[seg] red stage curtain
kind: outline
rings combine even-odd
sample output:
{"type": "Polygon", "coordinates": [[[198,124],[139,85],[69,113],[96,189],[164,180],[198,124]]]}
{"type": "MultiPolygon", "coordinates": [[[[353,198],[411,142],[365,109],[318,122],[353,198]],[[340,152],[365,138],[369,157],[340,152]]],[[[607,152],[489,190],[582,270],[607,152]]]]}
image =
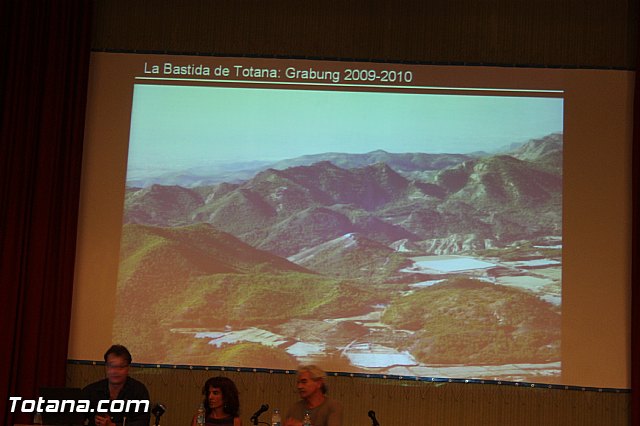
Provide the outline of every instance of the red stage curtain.
{"type": "Polygon", "coordinates": [[[35,397],[41,385],[65,385],[65,378],[74,268],[75,247],[85,108],[91,35],[92,3],[82,0],[51,2],[39,1],[14,1],[0,2],[0,49],[4,60],[0,68],[0,90],[2,107],[0,154],[0,298],[2,305],[0,312],[0,424],[10,425],[16,422],[29,422],[31,416],[10,414],[9,396],[35,397]]]}
{"type": "MultiPolygon", "coordinates": [[[[637,68],[640,63],[640,48],[638,48],[635,82],[634,111],[633,113],[634,121],[633,143],[632,194],[633,217],[632,222],[632,245],[631,308],[631,334],[630,338],[631,350],[631,406],[630,425],[640,425],[640,245],[639,241],[640,225],[638,218],[640,211],[640,173],[638,169],[640,165],[640,73],[637,68]]],[[[637,45],[640,46],[640,36],[637,45]]]]}

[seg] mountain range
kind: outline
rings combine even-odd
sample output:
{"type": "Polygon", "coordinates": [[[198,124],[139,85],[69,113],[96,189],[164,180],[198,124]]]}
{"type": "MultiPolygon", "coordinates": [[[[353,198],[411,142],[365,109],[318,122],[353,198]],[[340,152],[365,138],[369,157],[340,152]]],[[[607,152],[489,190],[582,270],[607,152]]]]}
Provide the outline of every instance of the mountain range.
{"type": "MultiPolygon", "coordinates": [[[[185,349],[201,355],[211,352],[209,346],[190,336],[194,331],[257,328],[285,334],[292,342],[299,339],[298,328],[321,334],[326,319],[360,318],[386,306],[380,321],[392,329],[407,329],[413,333],[400,344],[423,362],[446,361],[456,352],[455,341],[470,341],[468,353],[457,353],[459,362],[504,362],[493,353],[513,340],[518,346],[506,352],[517,355],[523,362],[555,360],[559,313],[533,295],[477,282],[453,281],[398,295],[399,284],[434,279],[423,274],[404,273],[415,255],[463,253],[562,235],[562,134],[553,134],[496,154],[459,155],[414,153],[394,154],[378,150],[365,154],[326,153],[291,159],[268,166],[254,162],[242,171],[229,167],[214,171],[209,180],[204,170],[199,185],[189,179],[126,188],[116,311],[113,334],[115,340],[130,342],[130,348],[144,358],[166,360],[174,356],[177,335],[184,337],[185,349]],[[222,169],[230,179],[219,181],[222,169]],[[535,320],[522,319],[522,311],[535,320]],[[454,332],[438,332],[438,326],[454,332]]],[[[344,334],[349,342],[369,330],[360,329],[344,334]]],[[[270,348],[278,357],[290,357],[283,349],[270,348]]],[[[395,345],[395,336],[385,340],[384,345],[395,345]]],[[[343,326],[354,327],[348,320],[343,326]]]]}
{"type": "Polygon", "coordinates": [[[439,254],[506,245],[518,240],[533,239],[549,235],[562,235],[562,134],[554,134],[525,143],[509,153],[480,156],[411,153],[395,154],[379,151],[362,154],[327,153],[291,159],[259,172],[241,183],[226,182],[196,187],[171,186],[155,184],[144,188],[128,188],[125,201],[124,223],[171,227],[207,223],[220,230],[231,234],[252,247],[291,259],[304,259],[311,264],[325,264],[324,272],[333,263],[326,261],[311,261],[305,253],[322,252],[322,245],[351,234],[362,240],[377,244],[381,260],[388,255],[383,251],[401,240],[409,242],[409,246],[439,254]]]}

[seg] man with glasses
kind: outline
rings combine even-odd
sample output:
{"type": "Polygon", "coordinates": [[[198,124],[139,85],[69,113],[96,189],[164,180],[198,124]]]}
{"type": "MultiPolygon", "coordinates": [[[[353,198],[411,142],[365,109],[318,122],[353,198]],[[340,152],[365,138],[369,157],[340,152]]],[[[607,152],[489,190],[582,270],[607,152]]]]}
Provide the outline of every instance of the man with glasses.
{"type": "Polygon", "coordinates": [[[104,355],[106,374],[106,378],[86,386],[83,390],[84,398],[91,401],[90,413],[88,413],[88,426],[112,426],[116,425],[129,426],[148,426],[150,421],[149,406],[149,394],[145,385],[129,376],[129,370],[132,359],[130,352],[123,345],[112,345],[104,355]],[[141,404],[131,403],[127,404],[128,401],[147,401],[141,404]]]}

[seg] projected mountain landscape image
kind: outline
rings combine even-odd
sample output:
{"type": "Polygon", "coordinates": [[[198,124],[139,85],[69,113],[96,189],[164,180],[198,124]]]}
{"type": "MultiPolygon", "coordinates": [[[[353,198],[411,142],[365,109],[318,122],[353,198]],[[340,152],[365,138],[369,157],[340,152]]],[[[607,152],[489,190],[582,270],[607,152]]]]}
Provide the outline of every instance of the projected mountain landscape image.
{"type": "Polygon", "coordinates": [[[134,97],[113,340],[126,343],[139,362],[291,369],[301,363],[318,363],[328,370],[430,377],[463,377],[554,382],[561,374],[562,161],[562,99],[317,91],[270,90],[137,85],[134,97]]]}

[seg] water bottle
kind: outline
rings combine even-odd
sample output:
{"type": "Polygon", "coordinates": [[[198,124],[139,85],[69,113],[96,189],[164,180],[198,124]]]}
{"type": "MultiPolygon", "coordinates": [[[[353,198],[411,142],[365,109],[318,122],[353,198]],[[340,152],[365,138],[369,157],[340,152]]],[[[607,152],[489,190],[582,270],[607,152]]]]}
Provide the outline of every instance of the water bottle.
{"type": "Polygon", "coordinates": [[[312,426],[311,421],[310,411],[305,411],[303,419],[303,426],[312,426]]]}
{"type": "Polygon", "coordinates": [[[197,414],[197,418],[196,422],[198,426],[206,424],[205,423],[205,410],[204,405],[205,404],[201,403],[198,409],[197,414]]]}
{"type": "Polygon", "coordinates": [[[43,421],[42,418],[42,414],[40,411],[36,411],[33,418],[33,424],[36,425],[42,425],[43,421]]]}
{"type": "Polygon", "coordinates": [[[271,419],[271,426],[281,426],[281,415],[279,409],[274,409],[271,419]]]}

